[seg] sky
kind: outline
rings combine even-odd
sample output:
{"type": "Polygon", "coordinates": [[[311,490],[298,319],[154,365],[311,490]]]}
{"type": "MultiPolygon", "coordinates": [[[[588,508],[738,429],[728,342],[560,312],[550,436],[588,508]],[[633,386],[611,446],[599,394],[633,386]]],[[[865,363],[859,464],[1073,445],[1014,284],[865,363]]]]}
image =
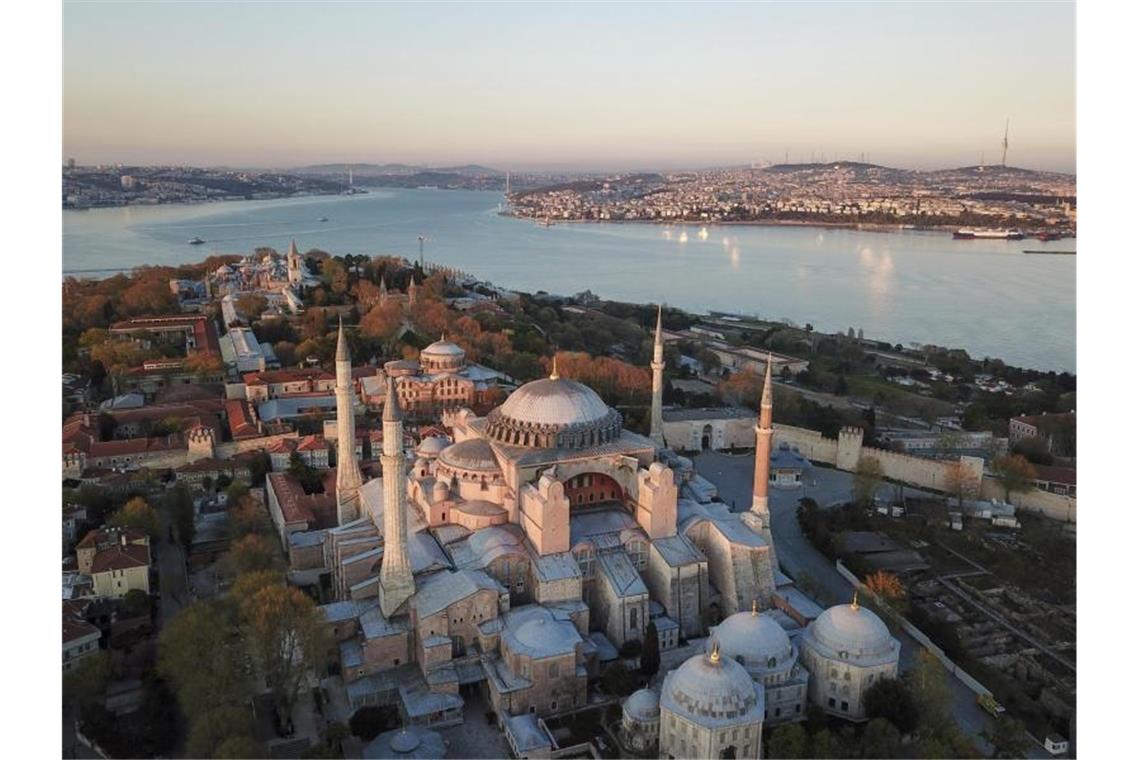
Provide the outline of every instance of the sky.
{"type": "Polygon", "coordinates": [[[174,164],[285,168],[323,162],[396,162],[439,166],[473,162],[516,171],[674,169],[770,162],[850,159],[911,168],[939,168],[999,161],[1003,129],[1009,118],[1009,165],[1070,172],[1075,170],[1075,11],[1073,3],[924,3],[418,4],[265,2],[115,3],[68,1],[64,5],[64,155],[81,163],[174,164]]]}

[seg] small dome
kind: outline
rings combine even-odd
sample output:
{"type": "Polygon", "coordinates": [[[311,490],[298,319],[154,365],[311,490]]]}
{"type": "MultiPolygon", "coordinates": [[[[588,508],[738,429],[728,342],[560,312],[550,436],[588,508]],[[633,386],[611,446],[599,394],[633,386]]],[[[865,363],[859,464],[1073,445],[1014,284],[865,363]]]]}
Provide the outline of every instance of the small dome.
{"type": "Polygon", "coordinates": [[[643,688],[630,695],[623,704],[623,711],[630,719],[641,721],[655,721],[659,719],[660,706],[657,692],[648,688],[643,688]]]}
{"type": "Polygon", "coordinates": [[[416,450],[417,455],[429,458],[435,457],[450,445],[450,442],[445,438],[438,436],[429,436],[422,439],[416,450]]]}
{"type": "Polygon", "coordinates": [[[414,733],[406,731],[401,731],[394,736],[390,742],[390,746],[395,752],[402,753],[406,753],[410,752],[420,745],[420,738],[414,733]]]}
{"type": "Polygon", "coordinates": [[[813,645],[825,655],[851,658],[856,660],[878,658],[897,653],[899,645],[880,618],[870,610],[853,603],[832,606],[809,625],[804,634],[805,645],[813,645]]]}
{"type": "Polygon", "coordinates": [[[461,470],[473,471],[499,472],[500,468],[497,460],[490,446],[484,439],[475,438],[447,446],[439,453],[439,460],[441,464],[461,470]]]}
{"type": "Polygon", "coordinates": [[[772,658],[779,664],[784,663],[793,656],[792,644],[787,634],[775,619],[766,614],[743,611],[732,615],[715,627],[715,634],[722,656],[734,659],[740,658],[747,669],[767,669],[772,658]]]}
{"type": "Polygon", "coordinates": [[[677,670],[670,673],[664,685],[661,700],[662,706],[693,719],[701,725],[747,717],[754,712],[763,714],[763,694],[742,665],[717,653],[715,649],[712,653],[695,655],[684,662],[677,670]]]}

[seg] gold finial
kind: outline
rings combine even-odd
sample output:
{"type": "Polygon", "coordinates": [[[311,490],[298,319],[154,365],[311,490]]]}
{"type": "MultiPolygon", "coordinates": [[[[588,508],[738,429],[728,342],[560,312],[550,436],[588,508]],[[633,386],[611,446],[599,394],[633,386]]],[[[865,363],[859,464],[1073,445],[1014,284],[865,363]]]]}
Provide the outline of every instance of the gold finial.
{"type": "Polygon", "coordinates": [[[552,369],[550,376],[550,380],[556,380],[560,377],[558,372],[557,365],[557,354],[555,354],[553,358],[552,369]]]}
{"type": "Polygon", "coordinates": [[[757,601],[755,598],[752,601],[752,613],[753,617],[758,615],[757,601]]]}
{"type": "Polygon", "coordinates": [[[712,649],[709,658],[711,663],[718,663],[720,659],[719,644],[718,640],[713,636],[712,643],[712,649]]]}
{"type": "Polygon", "coordinates": [[[851,605],[853,609],[858,609],[859,605],[858,604],[858,588],[854,592],[853,600],[851,605]]]}

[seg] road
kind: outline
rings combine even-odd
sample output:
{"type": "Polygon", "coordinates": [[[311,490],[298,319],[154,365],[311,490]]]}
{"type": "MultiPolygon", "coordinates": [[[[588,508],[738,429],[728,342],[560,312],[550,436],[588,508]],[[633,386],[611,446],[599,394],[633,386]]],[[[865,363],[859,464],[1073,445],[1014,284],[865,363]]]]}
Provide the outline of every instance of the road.
{"type": "Polygon", "coordinates": [[[159,588],[161,595],[158,620],[159,631],[183,606],[189,603],[186,560],[184,551],[177,541],[171,541],[171,519],[166,509],[158,509],[158,516],[160,528],[156,549],[156,559],[159,578],[159,588]]]}
{"type": "MultiPolygon", "coordinates": [[[[838,572],[833,563],[813,546],[801,532],[796,517],[799,498],[812,497],[823,507],[849,499],[852,492],[853,476],[848,473],[816,466],[804,477],[808,484],[796,490],[769,490],[769,507],[777,556],[783,572],[793,578],[800,578],[804,574],[810,575],[822,590],[819,601],[826,606],[850,599],[854,589],[838,572]]],[[[736,511],[744,511],[751,503],[754,457],[750,454],[732,455],[715,452],[705,452],[693,458],[698,472],[716,484],[722,499],[733,505],[736,511]]],[[[976,704],[976,695],[956,678],[947,673],[946,681],[952,697],[953,717],[963,732],[972,738],[984,756],[992,755],[992,748],[979,736],[989,725],[989,716],[976,704]]],[[[915,660],[922,647],[902,629],[894,632],[901,642],[900,668],[906,670],[915,660]]],[[[893,494],[894,486],[881,486],[879,494],[887,498],[893,494]]],[[[1048,757],[1040,747],[1041,755],[1031,753],[1031,757],[1048,757]]]]}

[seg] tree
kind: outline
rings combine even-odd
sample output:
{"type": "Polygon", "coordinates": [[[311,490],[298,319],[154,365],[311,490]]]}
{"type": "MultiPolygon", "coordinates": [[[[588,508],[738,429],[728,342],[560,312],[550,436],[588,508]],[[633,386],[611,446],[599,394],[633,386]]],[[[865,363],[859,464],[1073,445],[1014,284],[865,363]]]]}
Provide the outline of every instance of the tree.
{"type": "Polygon", "coordinates": [[[866,715],[872,719],[881,718],[891,722],[902,734],[908,734],[916,730],[918,719],[918,708],[910,691],[904,682],[896,678],[881,679],[868,688],[865,694],[866,715]]]}
{"type": "Polygon", "coordinates": [[[660,654],[658,632],[654,621],[650,620],[646,627],[644,644],[641,654],[640,669],[642,674],[651,678],[657,673],[660,667],[660,654]]]}
{"type": "Polygon", "coordinates": [[[1048,466],[1053,465],[1054,457],[1050,449],[1050,442],[1048,438],[1040,436],[1032,436],[1017,441],[1011,448],[1012,453],[1024,456],[1030,463],[1048,466]]]}
{"type": "Polygon", "coordinates": [[[124,506],[112,516],[108,523],[112,526],[127,529],[136,529],[144,532],[153,539],[158,537],[159,531],[157,516],[154,511],[142,497],[135,497],[126,502],[124,506]]]}
{"type": "Polygon", "coordinates": [[[105,697],[107,687],[114,674],[114,665],[107,650],[97,650],[96,652],[85,657],[63,675],[63,696],[65,704],[73,705],[81,710],[105,697]]]}
{"type": "Polygon", "coordinates": [[[275,546],[267,537],[257,534],[247,534],[232,544],[225,557],[226,568],[233,577],[264,570],[271,570],[278,566],[280,558],[275,546]]]}
{"type": "Polygon", "coordinates": [[[239,633],[222,603],[198,601],[178,612],[165,626],[159,638],[158,653],[158,671],[173,688],[184,714],[190,717],[230,704],[236,703],[248,697],[246,650],[242,644],[239,633]]]}
{"type": "Polygon", "coordinates": [[[223,366],[220,357],[214,354],[204,351],[198,351],[187,356],[183,363],[184,369],[195,373],[196,377],[200,382],[211,376],[221,373],[223,366]]]}
{"type": "Polygon", "coordinates": [[[967,463],[960,460],[951,464],[946,468],[943,485],[945,490],[956,497],[959,509],[961,510],[965,497],[975,498],[980,490],[980,480],[967,463]]]}
{"type": "Polygon", "coordinates": [[[257,570],[237,577],[230,589],[228,595],[231,600],[235,600],[240,604],[242,600],[251,598],[263,589],[269,586],[282,584],[285,580],[281,572],[274,570],[257,570]]]}
{"type": "Polygon", "coordinates": [[[141,616],[150,612],[150,599],[148,594],[140,589],[130,589],[119,602],[119,612],[123,618],[132,618],[141,616]]]}
{"type": "Polygon", "coordinates": [[[797,722],[781,725],[775,728],[770,735],[766,756],[774,760],[791,759],[808,757],[808,736],[802,724],[797,722]]]}
{"type": "Polygon", "coordinates": [[[1036,471],[1032,464],[1023,456],[1019,454],[996,457],[991,464],[991,468],[1005,492],[1005,501],[1009,501],[1012,492],[1025,492],[1033,489],[1033,483],[1036,478],[1036,471]]]}
{"type": "Polygon", "coordinates": [[[280,723],[285,726],[291,719],[292,711],[303,682],[310,675],[315,673],[326,664],[328,644],[323,618],[311,598],[298,589],[282,585],[268,585],[242,602],[242,610],[250,643],[261,673],[272,691],[280,723]]]}
{"type": "Polygon", "coordinates": [[[263,313],[268,309],[268,300],[262,295],[255,293],[249,292],[241,295],[235,300],[236,310],[249,321],[259,317],[263,313]]]}
{"type": "Polygon", "coordinates": [[[891,601],[905,598],[905,588],[897,575],[885,570],[880,570],[867,576],[864,580],[865,585],[873,592],[880,597],[891,601]]]}
{"type": "Polygon", "coordinates": [[[1007,714],[1003,714],[996,717],[982,733],[983,738],[993,746],[993,758],[1024,758],[1030,747],[1025,727],[1021,722],[1007,714]]]}
{"type": "Polygon", "coordinates": [[[199,713],[192,719],[186,747],[188,757],[205,758],[219,757],[224,758],[265,757],[264,748],[256,754],[240,754],[246,751],[256,751],[257,743],[253,741],[253,717],[247,705],[228,704],[199,713]]]}
{"type": "Polygon", "coordinates": [[[863,456],[858,461],[854,475],[854,491],[855,501],[864,506],[870,505],[878,486],[883,478],[883,473],[881,465],[877,460],[867,456],[863,456]]]}
{"type": "Polygon", "coordinates": [[[195,532],[193,499],[188,488],[185,483],[177,483],[174,487],[168,490],[162,499],[169,519],[183,548],[187,551],[191,548],[195,532]]]}
{"type": "Polygon", "coordinates": [[[626,697],[636,689],[636,680],[631,672],[620,659],[619,660],[611,663],[603,671],[601,677],[602,688],[611,695],[619,697],[626,697]]]}
{"type": "Polygon", "coordinates": [[[918,727],[923,736],[939,736],[951,723],[950,711],[951,697],[946,681],[947,675],[941,663],[927,650],[921,649],[918,654],[916,662],[905,675],[903,680],[917,707],[918,727]]]}
{"type": "Polygon", "coordinates": [[[826,728],[822,728],[811,735],[811,750],[807,757],[818,758],[841,758],[845,756],[842,749],[839,739],[826,728]]]}
{"type": "Polygon", "coordinates": [[[874,718],[864,727],[861,745],[861,756],[865,758],[891,758],[898,757],[902,749],[901,736],[900,731],[890,722],[883,718],[874,718]]]}

